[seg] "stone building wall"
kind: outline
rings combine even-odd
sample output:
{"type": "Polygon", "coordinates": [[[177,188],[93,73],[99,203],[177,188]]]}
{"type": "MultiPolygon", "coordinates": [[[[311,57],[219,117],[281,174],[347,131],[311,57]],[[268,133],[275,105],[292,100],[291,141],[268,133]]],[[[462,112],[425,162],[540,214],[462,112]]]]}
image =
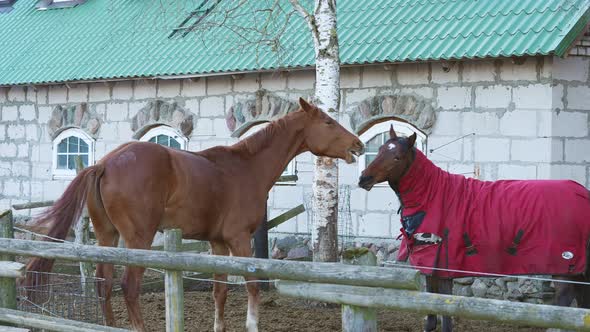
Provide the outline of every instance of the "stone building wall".
{"type": "MultiPolygon", "coordinates": [[[[511,178],[521,179],[542,178],[573,178],[588,187],[590,148],[588,133],[588,59],[579,57],[563,59],[532,57],[514,61],[510,59],[367,66],[343,68],[340,123],[352,130],[373,118],[390,114],[416,122],[428,135],[428,156],[446,170],[488,180],[511,178]],[[417,113],[388,109],[392,96],[407,109],[417,113]],[[421,114],[435,114],[425,120],[421,114]]],[[[120,144],[139,137],[149,126],[158,123],[170,125],[189,136],[188,149],[199,150],[216,145],[233,143],[230,115],[237,105],[252,100],[260,90],[279,99],[294,101],[300,96],[309,97],[313,92],[313,70],[289,72],[224,76],[179,80],[147,80],[26,87],[0,88],[0,209],[22,202],[54,199],[61,195],[69,180],[52,179],[52,134],[65,126],[82,126],[95,138],[97,159],[120,144]],[[75,113],[83,108],[87,114],[76,120],[75,113]],[[75,115],[66,120],[68,111],[75,115]]],[[[350,204],[351,234],[366,242],[391,242],[399,230],[398,201],[388,187],[377,187],[368,193],[356,186],[360,170],[358,164],[348,165],[341,163],[339,184],[350,187],[350,204]]],[[[311,190],[313,171],[312,155],[307,153],[297,157],[297,185],[275,187],[269,197],[270,218],[300,204],[311,190]]],[[[308,233],[307,213],[277,227],[276,233],[308,233]]],[[[26,217],[30,211],[20,211],[26,217]]]]}

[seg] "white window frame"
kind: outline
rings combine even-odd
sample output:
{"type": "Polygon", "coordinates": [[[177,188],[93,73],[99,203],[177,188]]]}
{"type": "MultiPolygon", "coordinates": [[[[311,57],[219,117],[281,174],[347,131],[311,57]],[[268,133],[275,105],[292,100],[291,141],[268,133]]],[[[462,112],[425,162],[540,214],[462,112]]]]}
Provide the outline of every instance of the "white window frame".
{"type": "MultiPolygon", "coordinates": [[[[397,135],[408,137],[415,132],[417,136],[415,146],[417,148],[425,154],[427,154],[427,136],[412,125],[406,122],[395,120],[386,121],[374,124],[359,136],[359,139],[365,144],[376,136],[384,133],[388,138],[391,124],[392,125],[397,135]]],[[[367,166],[366,161],[366,153],[359,157],[358,156],[359,176],[367,166]]],[[[386,182],[375,185],[378,186],[388,186],[386,182]]]]}
{"type": "Polygon", "coordinates": [[[153,128],[147,131],[139,140],[146,142],[155,137],[159,135],[165,135],[173,138],[180,143],[180,150],[187,150],[188,142],[188,138],[173,128],[165,125],[161,125],[153,128]]]}
{"type": "MultiPolygon", "coordinates": [[[[263,122],[257,123],[250,127],[243,133],[239,136],[239,140],[241,140],[252,135],[253,134],[266,127],[270,123],[267,121],[263,122]]],[[[296,175],[297,172],[295,167],[296,163],[295,157],[294,159],[290,161],[281,176],[289,176],[296,175]]],[[[277,181],[276,184],[289,185],[295,185],[297,181],[290,181],[286,182],[282,181],[277,181]]]]}
{"type": "Polygon", "coordinates": [[[76,128],[70,128],[61,132],[58,136],[54,138],[53,143],[53,147],[52,160],[53,164],[52,169],[52,175],[53,179],[73,179],[76,175],[76,170],[64,169],[57,169],[58,163],[58,145],[65,139],[72,137],[77,137],[84,141],[88,146],[88,165],[86,166],[91,166],[95,164],[95,140],[83,130],[76,128]]]}

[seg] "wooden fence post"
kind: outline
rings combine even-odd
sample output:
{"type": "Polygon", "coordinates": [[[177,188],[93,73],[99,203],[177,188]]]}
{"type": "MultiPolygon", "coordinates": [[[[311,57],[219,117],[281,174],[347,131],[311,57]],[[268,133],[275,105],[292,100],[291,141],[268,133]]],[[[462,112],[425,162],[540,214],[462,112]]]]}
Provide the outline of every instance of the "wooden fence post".
{"type": "MultiPolygon", "coordinates": [[[[342,305],[342,332],[377,332],[377,326],[376,309],[349,305],[342,305]]],[[[376,257],[374,253],[365,248],[352,248],[344,251],[342,260],[344,264],[357,265],[376,266],[376,257]]]]}
{"type": "MultiPolygon", "coordinates": [[[[17,305],[16,296],[16,278],[5,277],[0,279],[0,292],[3,296],[0,296],[0,308],[16,309],[17,305]]],[[[10,209],[0,213],[0,238],[14,238],[13,219],[12,212],[10,209]]],[[[14,261],[14,256],[12,255],[0,254],[0,261],[14,261]]]]}
{"type": "MultiPolygon", "coordinates": [[[[183,276],[181,271],[166,270],[165,275],[165,293],[166,315],[166,332],[184,332],[184,307],[183,276]]],[[[180,251],[182,242],[182,231],[179,229],[166,229],[164,232],[165,239],[164,246],[164,250],[172,252],[176,252],[180,251]]]]}

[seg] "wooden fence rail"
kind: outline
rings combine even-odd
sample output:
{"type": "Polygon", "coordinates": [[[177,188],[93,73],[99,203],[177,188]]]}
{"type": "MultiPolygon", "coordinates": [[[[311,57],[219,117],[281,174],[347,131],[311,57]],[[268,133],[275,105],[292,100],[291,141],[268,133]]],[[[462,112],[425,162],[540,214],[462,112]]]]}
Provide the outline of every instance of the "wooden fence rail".
{"type": "Polygon", "coordinates": [[[174,253],[159,251],[103,247],[39,241],[8,239],[0,239],[0,253],[15,255],[61,259],[65,260],[138,266],[171,270],[212,273],[218,273],[275,279],[298,280],[327,283],[405,289],[420,289],[420,277],[418,271],[410,269],[345,265],[338,263],[315,263],[208,255],[179,252],[174,253]]]}
{"type": "Polygon", "coordinates": [[[590,331],[590,310],[584,309],[506,301],[490,299],[437,294],[406,290],[372,287],[311,283],[281,280],[275,283],[279,293],[286,296],[309,299],[317,301],[362,307],[381,308],[388,308],[425,314],[437,314],[463,317],[471,319],[497,321],[522,325],[581,331],[590,331]]]}

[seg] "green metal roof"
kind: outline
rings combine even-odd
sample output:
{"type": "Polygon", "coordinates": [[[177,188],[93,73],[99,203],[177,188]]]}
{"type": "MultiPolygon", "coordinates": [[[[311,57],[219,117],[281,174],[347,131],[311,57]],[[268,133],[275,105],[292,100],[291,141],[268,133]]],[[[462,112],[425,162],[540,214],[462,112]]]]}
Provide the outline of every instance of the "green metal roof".
{"type": "MultiPolygon", "coordinates": [[[[246,1],[242,6],[232,10],[240,0],[222,0],[209,16],[203,19],[194,31],[183,37],[184,29],[171,34],[204,0],[92,0],[73,8],[40,11],[34,8],[37,0],[17,0],[13,11],[0,15],[0,85],[27,84],[72,81],[264,70],[313,66],[313,51],[310,33],[300,16],[293,12],[287,0],[281,0],[282,11],[274,10],[276,14],[267,29],[271,35],[282,28],[286,17],[290,18],[279,43],[254,43],[262,37],[252,27],[263,27],[268,17],[268,11],[261,10],[273,4],[273,0],[246,1]],[[223,20],[223,27],[215,23],[223,20]]],[[[561,56],[590,20],[590,0],[338,0],[338,22],[342,64],[352,64],[554,54],[561,56]]],[[[183,26],[191,26],[199,14],[183,26]]],[[[210,0],[202,10],[216,1],[210,0]]],[[[301,0],[309,6],[310,0],[301,0]]]]}

